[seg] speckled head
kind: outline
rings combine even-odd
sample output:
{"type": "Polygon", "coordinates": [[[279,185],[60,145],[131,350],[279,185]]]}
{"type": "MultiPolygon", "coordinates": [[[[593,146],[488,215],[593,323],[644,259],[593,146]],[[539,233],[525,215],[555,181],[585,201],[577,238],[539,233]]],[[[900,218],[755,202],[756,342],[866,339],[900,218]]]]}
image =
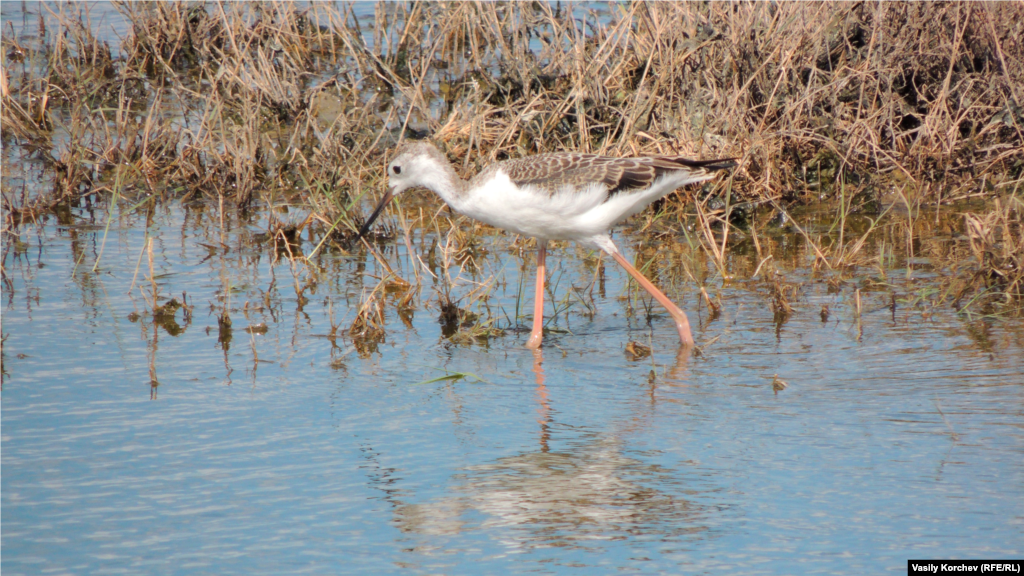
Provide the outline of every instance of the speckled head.
{"type": "Polygon", "coordinates": [[[394,198],[406,190],[422,186],[430,189],[444,197],[449,193],[457,192],[462,183],[455,173],[446,157],[432,143],[425,141],[403,143],[396,151],[386,170],[388,181],[388,188],[381,200],[360,230],[360,236],[364,236],[386,205],[394,198]]]}
{"type": "Polygon", "coordinates": [[[447,158],[432,143],[425,141],[416,141],[402,144],[396,151],[394,156],[387,168],[387,173],[391,195],[396,196],[408,189],[420,186],[429,186],[439,177],[438,172],[450,172],[450,165],[447,158]]]}

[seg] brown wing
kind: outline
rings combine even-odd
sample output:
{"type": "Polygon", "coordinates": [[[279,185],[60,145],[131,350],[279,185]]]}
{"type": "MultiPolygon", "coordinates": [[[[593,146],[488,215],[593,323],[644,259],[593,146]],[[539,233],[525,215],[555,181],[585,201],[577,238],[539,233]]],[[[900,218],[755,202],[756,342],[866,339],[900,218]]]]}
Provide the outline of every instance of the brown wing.
{"type": "Polygon", "coordinates": [[[619,192],[645,188],[666,173],[682,170],[688,170],[697,174],[730,167],[735,165],[728,160],[695,161],[680,157],[654,157],[618,158],[576,153],[553,153],[500,162],[499,166],[518,186],[531,185],[552,193],[567,185],[580,186],[595,182],[604,184],[610,196],[619,192]]]}

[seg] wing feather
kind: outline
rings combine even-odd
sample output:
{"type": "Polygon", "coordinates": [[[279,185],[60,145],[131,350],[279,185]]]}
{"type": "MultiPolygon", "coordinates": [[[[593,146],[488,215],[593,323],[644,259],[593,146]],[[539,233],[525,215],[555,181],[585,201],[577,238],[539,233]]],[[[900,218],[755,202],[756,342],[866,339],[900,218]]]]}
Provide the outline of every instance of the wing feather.
{"type": "Polygon", "coordinates": [[[649,186],[662,176],[668,173],[683,170],[696,174],[702,174],[735,166],[731,159],[707,160],[692,160],[682,157],[653,157],[619,158],[569,152],[540,155],[500,162],[494,167],[505,172],[513,182],[520,186],[534,186],[552,194],[569,186],[581,187],[590,184],[600,182],[606,187],[609,197],[619,192],[641,189],[649,186]]]}

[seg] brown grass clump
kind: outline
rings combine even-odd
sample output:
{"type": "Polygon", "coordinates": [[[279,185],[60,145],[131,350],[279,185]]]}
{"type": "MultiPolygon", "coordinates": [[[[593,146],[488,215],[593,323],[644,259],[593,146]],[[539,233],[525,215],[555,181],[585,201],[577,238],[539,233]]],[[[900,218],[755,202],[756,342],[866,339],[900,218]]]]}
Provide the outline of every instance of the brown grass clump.
{"type": "Polygon", "coordinates": [[[1024,296],[1024,201],[1012,196],[1005,204],[996,201],[993,210],[984,215],[964,214],[965,226],[973,259],[964,263],[969,273],[969,280],[959,291],[954,300],[955,305],[959,308],[965,297],[973,292],[988,291],[995,299],[1007,304],[1021,301],[1024,296]]]}
{"type": "Polygon", "coordinates": [[[782,324],[793,314],[794,310],[790,303],[798,294],[798,286],[783,281],[776,276],[770,279],[765,278],[764,285],[776,325],[782,324]]]}

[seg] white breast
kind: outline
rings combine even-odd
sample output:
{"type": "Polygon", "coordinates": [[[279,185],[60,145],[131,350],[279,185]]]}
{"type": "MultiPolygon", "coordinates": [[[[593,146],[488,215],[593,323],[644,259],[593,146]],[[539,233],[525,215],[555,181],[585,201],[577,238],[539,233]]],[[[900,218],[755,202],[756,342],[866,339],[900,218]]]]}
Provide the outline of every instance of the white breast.
{"type": "Polygon", "coordinates": [[[544,239],[574,239],[594,234],[586,216],[590,212],[604,200],[606,193],[602,185],[593,185],[577,189],[568,187],[553,194],[530,186],[520,187],[514,184],[505,173],[499,170],[492,179],[475,188],[469,189],[464,196],[451,204],[454,209],[470,217],[502,229],[529,236],[544,239]]]}

